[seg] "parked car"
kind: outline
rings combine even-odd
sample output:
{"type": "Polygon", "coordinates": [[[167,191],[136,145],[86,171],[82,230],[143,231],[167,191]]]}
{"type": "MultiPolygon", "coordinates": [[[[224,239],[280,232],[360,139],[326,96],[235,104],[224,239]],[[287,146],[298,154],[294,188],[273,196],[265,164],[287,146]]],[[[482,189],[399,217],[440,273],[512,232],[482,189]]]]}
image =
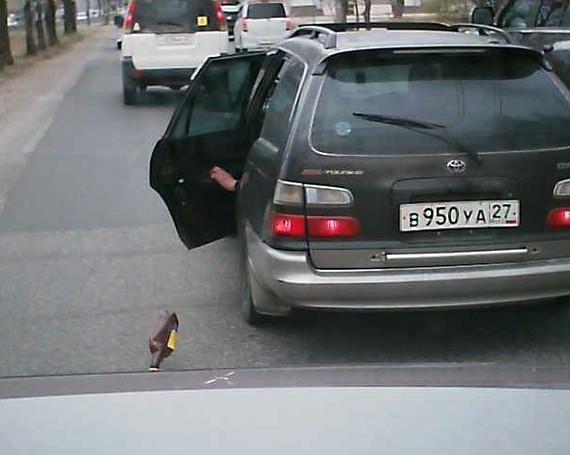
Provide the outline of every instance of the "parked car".
{"type": "Polygon", "coordinates": [[[242,51],[266,48],[274,44],[283,39],[293,26],[285,3],[281,2],[255,2],[245,2],[241,8],[234,26],[235,44],[236,51],[242,51]]]}
{"type": "Polygon", "coordinates": [[[553,67],[555,71],[568,87],[570,87],[570,0],[509,0],[500,8],[496,10],[489,6],[474,8],[471,14],[471,22],[496,26],[507,30],[515,39],[519,43],[546,52],[546,58],[553,67]]]}
{"type": "Polygon", "coordinates": [[[570,93],[550,71],[541,52],[475,34],[460,33],[461,25],[394,23],[372,24],[371,30],[353,31],[354,24],[301,27],[272,50],[209,59],[197,74],[151,157],[150,183],[167,204],[182,241],[191,249],[237,232],[242,246],[242,312],[249,323],[259,321],[262,316],[287,316],[293,308],[348,310],[373,310],[479,306],[542,300],[570,295],[570,93]],[[237,224],[233,216],[236,194],[220,188],[208,175],[212,166],[220,166],[241,180],[237,201],[237,224]]]}
{"type": "Polygon", "coordinates": [[[234,40],[234,26],[236,22],[241,7],[240,0],[222,0],[221,3],[222,11],[225,13],[228,31],[229,36],[230,40],[234,40]]]}
{"type": "Polygon", "coordinates": [[[137,99],[137,92],[151,86],[166,86],[176,90],[188,83],[191,74],[210,56],[226,53],[229,45],[225,16],[218,1],[206,0],[134,0],[129,3],[124,25],[121,49],[123,94],[124,104],[135,104],[137,99]]]}

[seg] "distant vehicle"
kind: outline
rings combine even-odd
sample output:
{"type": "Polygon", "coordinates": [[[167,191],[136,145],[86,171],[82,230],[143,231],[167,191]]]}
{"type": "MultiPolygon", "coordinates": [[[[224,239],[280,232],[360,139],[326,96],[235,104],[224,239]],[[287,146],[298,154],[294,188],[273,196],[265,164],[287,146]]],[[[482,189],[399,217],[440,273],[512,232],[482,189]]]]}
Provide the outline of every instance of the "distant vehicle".
{"type": "Polygon", "coordinates": [[[206,0],[134,0],[129,3],[124,25],[121,49],[123,94],[124,104],[134,104],[137,100],[137,92],[151,86],[166,86],[176,90],[188,84],[191,74],[210,56],[219,55],[228,51],[229,43],[225,16],[218,1],[206,0]]]}
{"type": "Polygon", "coordinates": [[[496,10],[489,6],[475,7],[471,14],[471,22],[486,25],[494,25],[507,31],[513,36],[518,43],[534,48],[540,51],[545,50],[546,59],[552,65],[554,70],[567,86],[570,87],[570,0],[510,0],[503,3],[502,7],[496,10]]]}
{"type": "Polygon", "coordinates": [[[235,43],[236,52],[266,48],[274,44],[283,39],[293,26],[286,4],[282,2],[245,2],[242,6],[239,13],[234,27],[235,43]]]}
{"type": "Polygon", "coordinates": [[[226,17],[228,32],[231,41],[234,37],[234,26],[236,22],[241,6],[240,5],[240,0],[222,0],[221,3],[222,11],[225,13],[226,17]]]}
{"type": "Polygon", "coordinates": [[[23,12],[19,11],[18,12],[12,13],[8,15],[7,22],[8,27],[16,27],[24,25],[24,19],[23,12]]]}

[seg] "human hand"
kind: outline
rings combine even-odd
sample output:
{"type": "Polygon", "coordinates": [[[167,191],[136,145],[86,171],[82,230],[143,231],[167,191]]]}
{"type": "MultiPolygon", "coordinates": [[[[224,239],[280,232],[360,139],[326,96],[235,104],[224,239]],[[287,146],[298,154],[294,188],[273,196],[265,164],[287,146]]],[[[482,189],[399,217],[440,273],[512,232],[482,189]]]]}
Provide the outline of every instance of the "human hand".
{"type": "Polygon", "coordinates": [[[210,177],[214,180],[221,186],[225,189],[229,191],[235,191],[235,187],[237,180],[233,176],[223,169],[215,165],[210,171],[210,177]]]}

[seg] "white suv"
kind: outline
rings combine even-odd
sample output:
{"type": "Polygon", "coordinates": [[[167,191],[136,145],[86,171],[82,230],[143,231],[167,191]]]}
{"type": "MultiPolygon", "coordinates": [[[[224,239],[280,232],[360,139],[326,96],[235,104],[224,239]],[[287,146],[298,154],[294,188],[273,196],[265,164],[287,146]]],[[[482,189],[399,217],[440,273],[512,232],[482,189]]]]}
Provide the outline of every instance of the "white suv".
{"type": "Polygon", "coordinates": [[[166,86],[176,90],[187,84],[192,73],[209,57],[227,52],[229,43],[225,16],[218,1],[206,0],[133,0],[129,3],[124,24],[125,32],[122,39],[122,75],[124,104],[136,104],[137,92],[151,86],[166,86]]]}
{"type": "Polygon", "coordinates": [[[266,48],[285,38],[293,26],[287,7],[284,2],[272,2],[266,1],[260,2],[252,1],[248,1],[243,4],[234,27],[235,42],[236,52],[266,48]]]}

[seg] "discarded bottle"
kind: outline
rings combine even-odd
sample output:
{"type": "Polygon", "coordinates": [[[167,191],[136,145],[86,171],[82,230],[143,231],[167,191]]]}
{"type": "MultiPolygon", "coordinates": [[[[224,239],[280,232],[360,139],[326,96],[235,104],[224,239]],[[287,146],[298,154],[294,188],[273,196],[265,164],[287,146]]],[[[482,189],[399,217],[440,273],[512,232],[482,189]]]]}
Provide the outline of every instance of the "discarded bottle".
{"type": "Polygon", "coordinates": [[[159,371],[162,360],[170,355],[176,349],[179,321],[176,313],[171,313],[167,311],[162,311],[158,317],[149,338],[149,348],[152,358],[149,371],[159,371]]]}

